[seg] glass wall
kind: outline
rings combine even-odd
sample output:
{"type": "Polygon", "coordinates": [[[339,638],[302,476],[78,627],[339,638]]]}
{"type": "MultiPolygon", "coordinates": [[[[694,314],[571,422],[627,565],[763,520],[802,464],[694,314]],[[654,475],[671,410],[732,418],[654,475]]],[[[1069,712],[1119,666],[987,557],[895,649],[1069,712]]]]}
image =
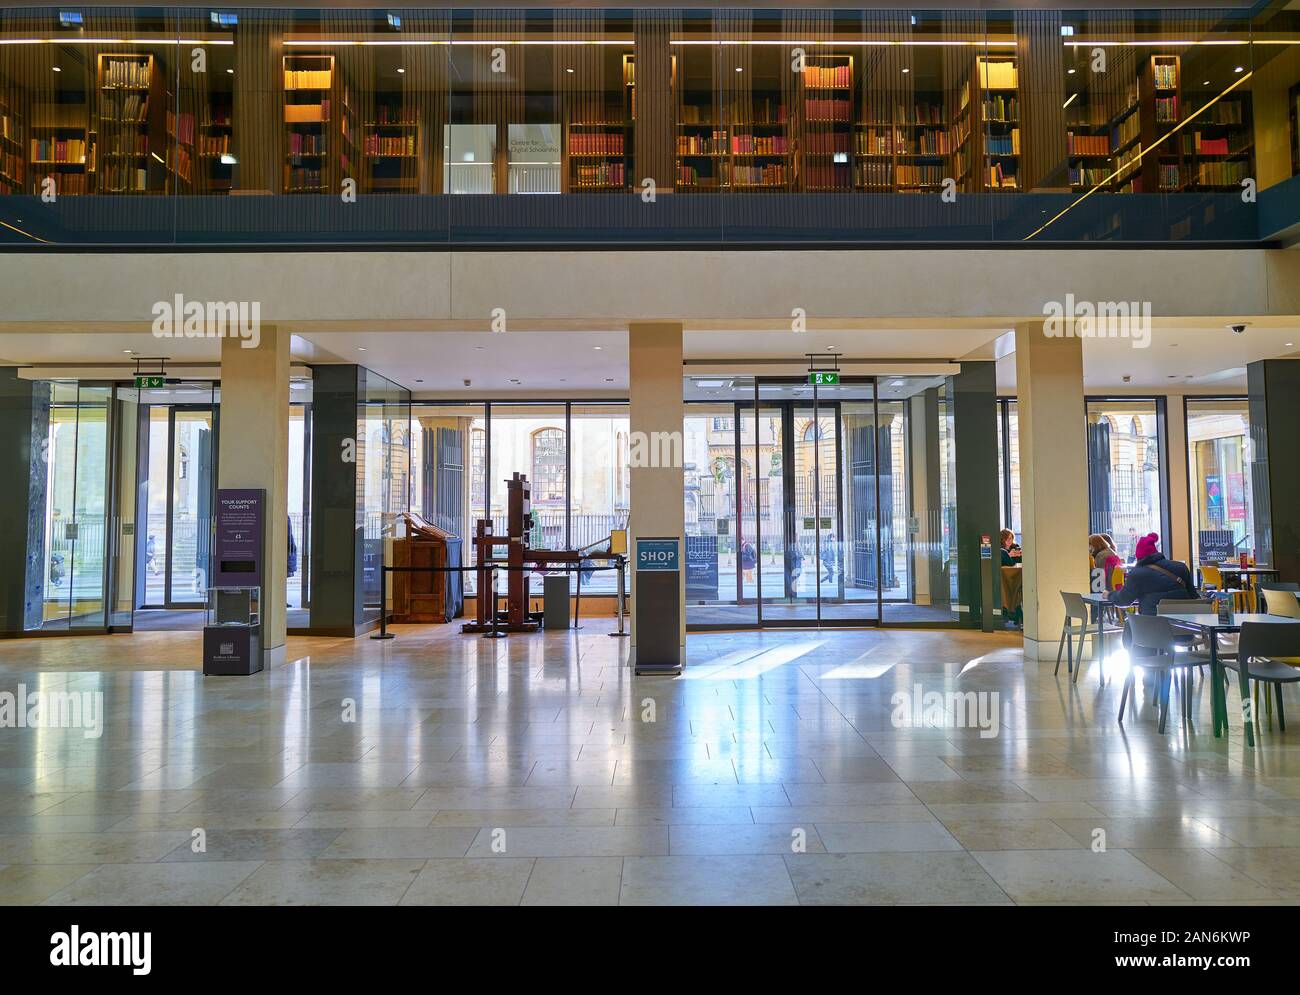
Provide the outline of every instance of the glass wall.
{"type": "MultiPolygon", "coordinates": [[[[477,519],[491,517],[495,534],[505,534],[508,524],[507,479],[519,472],[530,482],[534,527],[528,542],[533,549],[605,549],[610,532],[627,527],[629,505],[628,444],[628,403],[620,401],[540,403],[516,402],[415,402],[412,408],[412,507],[435,525],[464,538],[466,565],[477,562],[472,540],[477,519]]],[[[617,590],[613,571],[591,570],[582,575],[582,593],[611,594],[617,590]]],[[[464,574],[467,594],[475,594],[476,574],[464,574]]],[[[541,575],[530,575],[534,592],[541,592],[541,575]]]]}
{"type": "Polygon", "coordinates": [[[1189,510],[1193,551],[1197,566],[1237,558],[1241,552],[1253,555],[1256,543],[1254,529],[1252,478],[1252,447],[1247,399],[1243,398],[1185,399],[1189,474],[1189,510]]]}
{"type": "Polygon", "coordinates": [[[1282,187],[1299,171],[1297,11],[1177,10],[583,9],[270,9],[9,7],[0,9],[0,234],[4,242],[373,242],[806,239],[988,241],[1256,241],[1265,235],[1254,193],[1282,187]]]}
{"type": "Polygon", "coordinates": [[[287,561],[287,603],[291,609],[308,609],[310,600],[310,547],[311,433],[312,395],[310,380],[291,380],[289,424],[289,467],[288,478],[289,542],[287,561]]]}
{"type": "Polygon", "coordinates": [[[1002,527],[1013,530],[1018,542],[1022,535],[1021,514],[1019,438],[1018,425],[1018,404],[1015,398],[998,398],[999,439],[999,503],[1002,527]]]}
{"type": "Polygon", "coordinates": [[[363,533],[363,591],[366,608],[378,607],[381,590],[380,565],[389,562],[388,545],[395,533],[396,514],[409,510],[410,493],[410,450],[411,408],[409,391],[370,370],[358,366],[357,459],[357,526],[363,533]]]}
{"type": "Polygon", "coordinates": [[[1115,549],[1129,562],[1133,561],[1138,538],[1150,532],[1161,535],[1163,551],[1168,549],[1167,488],[1160,455],[1163,449],[1164,398],[1115,398],[1087,400],[1087,434],[1089,482],[1090,533],[1108,533],[1115,541],[1115,549]]]}

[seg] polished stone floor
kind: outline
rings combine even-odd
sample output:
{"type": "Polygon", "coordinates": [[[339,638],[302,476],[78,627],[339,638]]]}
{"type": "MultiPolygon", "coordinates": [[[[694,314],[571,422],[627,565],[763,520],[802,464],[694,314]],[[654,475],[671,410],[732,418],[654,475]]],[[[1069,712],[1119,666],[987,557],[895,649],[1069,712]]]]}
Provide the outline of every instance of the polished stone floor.
{"type": "Polygon", "coordinates": [[[1208,903],[1300,901],[1300,729],[1264,731],[1251,751],[1236,724],[1222,741],[1210,735],[1208,690],[1196,683],[1194,731],[1185,733],[1175,713],[1161,736],[1148,701],[1122,728],[1115,722],[1124,660],[1111,659],[1104,689],[1092,663],[1074,687],[1049,664],[1022,663],[1017,634],[950,631],[816,631],[692,634],[683,678],[634,678],[626,663],[627,646],[592,622],[582,631],[491,640],[461,636],[454,627],[396,627],[397,640],[291,638],[285,667],[253,678],[203,678],[196,670],[199,635],[181,632],[0,642],[0,692],[103,692],[104,723],[98,739],[80,729],[0,728],[0,903],[562,904],[1208,903]],[[931,692],[978,692],[976,711],[925,722],[931,692]]]}

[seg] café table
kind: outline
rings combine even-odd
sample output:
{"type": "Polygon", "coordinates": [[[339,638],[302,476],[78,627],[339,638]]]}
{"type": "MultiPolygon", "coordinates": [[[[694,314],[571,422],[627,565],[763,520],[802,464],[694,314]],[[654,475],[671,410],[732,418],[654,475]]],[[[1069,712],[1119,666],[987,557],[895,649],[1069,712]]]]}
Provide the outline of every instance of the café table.
{"type": "MultiPolygon", "coordinates": [[[[1228,622],[1220,621],[1217,614],[1178,614],[1161,615],[1172,624],[1185,628],[1197,630],[1206,636],[1209,645],[1211,678],[1211,699],[1214,733],[1216,738],[1228,728],[1226,695],[1222,679],[1222,666],[1218,654],[1218,638],[1220,634],[1239,632],[1242,624],[1248,622],[1259,622],[1281,624],[1300,624],[1300,619],[1257,613],[1233,613],[1228,622]]],[[[1253,712],[1249,706],[1250,699],[1248,667],[1243,660],[1239,666],[1239,685],[1243,707],[1246,744],[1254,748],[1253,712]]]]}
{"type": "Polygon", "coordinates": [[[1246,604],[1248,608],[1254,600],[1254,589],[1259,582],[1267,579],[1280,580],[1280,574],[1278,570],[1264,565],[1256,565],[1245,567],[1235,566],[1225,563],[1218,566],[1219,571],[1226,584],[1229,577],[1236,577],[1241,590],[1246,594],[1246,604]],[[1252,578],[1257,580],[1252,585],[1252,578]]]}
{"type": "MultiPolygon", "coordinates": [[[[1105,617],[1107,609],[1121,607],[1110,602],[1108,593],[1086,593],[1081,595],[1082,601],[1095,607],[1097,619],[1097,632],[1094,645],[1099,667],[1099,678],[1100,686],[1104,687],[1105,681],[1104,670],[1105,648],[1105,617]]],[[[1081,665],[1076,668],[1073,682],[1077,683],[1079,673],[1082,669],[1081,665]]]]}

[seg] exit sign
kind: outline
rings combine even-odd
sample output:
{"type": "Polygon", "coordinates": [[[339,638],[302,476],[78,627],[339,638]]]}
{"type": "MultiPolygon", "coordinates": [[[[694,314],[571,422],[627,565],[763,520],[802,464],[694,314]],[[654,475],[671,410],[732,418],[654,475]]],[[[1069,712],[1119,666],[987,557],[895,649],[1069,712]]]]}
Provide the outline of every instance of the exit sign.
{"type": "Polygon", "coordinates": [[[136,389],[144,389],[161,388],[165,386],[166,382],[166,377],[159,375],[154,376],[138,376],[134,377],[136,389]]]}
{"type": "Polygon", "coordinates": [[[840,376],[839,372],[810,372],[808,382],[812,385],[838,385],[840,381],[840,376]]]}

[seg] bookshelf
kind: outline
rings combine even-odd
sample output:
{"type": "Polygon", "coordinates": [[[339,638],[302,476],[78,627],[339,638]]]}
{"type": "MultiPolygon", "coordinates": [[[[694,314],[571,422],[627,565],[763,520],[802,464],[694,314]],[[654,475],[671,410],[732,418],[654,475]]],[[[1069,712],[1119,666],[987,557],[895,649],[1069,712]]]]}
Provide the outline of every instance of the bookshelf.
{"type": "Polygon", "coordinates": [[[352,94],[335,62],[335,57],[327,54],[283,55],[286,142],[285,146],[284,191],[292,194],[342,192],[342,180],[355,177],[361,149],[358,139],[363,135],[358,125],[352,94]]]}
{"type": "Polygon", "coordinates": [[[800,80],[803,111],[801,141],[799,145],[798,171],[803,190],[823,192],[852,190],[855,180],[852,159],[854,136],[853,94],[854,90],[854,60],[852,55],[825,54],[807,57],[800,80]]]}
{"type": "Polygon", "coordinates": [[[623,54],[621,65],[621,81],[618,105],[590,99],[579,101],[570,108],[566,129],[564,173],[569,191],[625,191],[632,172],[634,136],[633,121],[635,114],[635,61],[632,55],[623,54]]]}
{"type": "Polygon", "coordinates": [[[1020,109],[1017,56],[990,56],[976,58],[973,91],[979,94],[979,100],[970,104],[972,116],[971,135],[979,135],[979,154],[972,154],[972,163],[979,168],[972,171],[973,190],[1019,190],[1021,149],[1020,136],[1020,109]]]}
{"type": "Polygon", "coordinates": [[[177,164],[169,155],[167,136],[167,108],[160,67],[152,54],[128,53],[102,53],[97,56],[97,91],[95,125],[89,138],[87,174],[97,173],[99,194],[145,194],[169,186],[169,178],[174,177],[177,164]]]}
{"type": "Polygon", "coordinates": [[[75,196],[92,192],[95,176],[95,150],[89,124],[89,112],[87,104],[43,103],[33,104],[28,143],[29,160],[28,191],[35,195],[41,195],[44,181],[47,177],[54,178],[57,196],[75,196]]]}
{"type": "Polygon", "coordinates": [[[0,88],[0,195],[12,195],[24,193],[25,188],[26,162],[26,132],[24,116],[17,105],[17,101],[4,90],[0,88]]]}
{"type": "Polygon", "coordinates": [[[199,173],[211,192],[229,192],[233,186],[233,169],[236,159],[233,141],[233,98],[228,95],[214,95],[201,107],[196,152],[199,163],[199,173]]]}
{"type": "Polygon", "coordinates": [[[683,73],[683,86],[677,90],[676,167],[676,189],[681,192],[715,192],[730,187],[730,129],[723,119],[722,109],[715,103],[713,89],[690,89],[688,76],[683,73]]]}
{"type": "Polygon", "coordinates": [[[373,119],[361,122],[361,153],[368,192],[385,194],[402,193],[413,194],[422,191],[427,163],[422,151],[422,130],[415,109],[403,101],[400,94],[379,94],[373,106],[373,119]]]}
{"type": "MultiPolygon", "coordinates": [[[[1239,190],[1242,179],[1253,175],[1254,148],[1252,135],[1250,93],[1231,94],[1212,104],[1191,120],[1176,137],[1182,171],[1178,190],[1222,192],[1239,190]]],[[[1201,109],[1199,105],[1188,109],[1189,114],[1201,109]]]]}

